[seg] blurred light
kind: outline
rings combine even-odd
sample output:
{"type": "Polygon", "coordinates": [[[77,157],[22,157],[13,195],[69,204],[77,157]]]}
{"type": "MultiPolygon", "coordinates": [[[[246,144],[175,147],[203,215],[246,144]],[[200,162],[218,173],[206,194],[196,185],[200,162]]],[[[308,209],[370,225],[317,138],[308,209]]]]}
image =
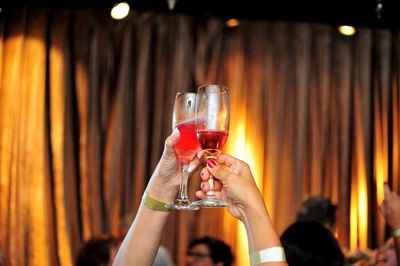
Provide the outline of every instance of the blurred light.
{"type": "Polygon", "coordinates": [[[111,12],[111,16],[112,18],[117,20],[125,18],[128,14],[130,9],[130,7],[127,2],[120,2],[122,3],[115,4],[112,9],[111,12]]]}
{"type": "Polygon", "coordinates": [[[338,27],[338,31],[343,35],[347,36],[351,36],[355,34],[356,33],[356,29],[354,27],[350,26],[343,25],[338,27]]]}
{"type": "Polygon", "coordinates": [[[376,155],[377,153],[375,164],[376,171],[375,169],[376,184],[377,202],[379,204],[381,204],[384,199],[384,191],[383,186],[385,182],[388,182],[387,171],[388,170],[386,166],[387,164],[387,160],[384,159],[386,158],[382,158],[382,152],[377,150],[376,155]],[[386,165],[385,162],[385,160],[386,161],[386,165]]]}
{"type": "Polygon", "coordinates": [[[169,10],[173,10],[175,6],[177,0],[167,0],[167,2],[169,10]]]}
{"type": "Polygon", "coordinates": [[[359,247],[365,250],[368,246],[368,197],[366,180],[366,176],[363,176],[363,178],[360,183],[359,181],[358,203],[358,215],[359,242],[359,247]]]}
{"type": "Polygon", "coordinates": [[[237,19],[231,18],[233,19],[230,19],[226,21],[226,25],[229,27],[235,27],[239,25],[240,25],[240,21],[237,19]]]}
{"type": "Polygon", "coordinates": [[[358,209],[357,202],[357,192],[359,191],[352,189],[350,203],[350,249],[354,249],[358,247],[358,220],[357,213],[358,209]]]}

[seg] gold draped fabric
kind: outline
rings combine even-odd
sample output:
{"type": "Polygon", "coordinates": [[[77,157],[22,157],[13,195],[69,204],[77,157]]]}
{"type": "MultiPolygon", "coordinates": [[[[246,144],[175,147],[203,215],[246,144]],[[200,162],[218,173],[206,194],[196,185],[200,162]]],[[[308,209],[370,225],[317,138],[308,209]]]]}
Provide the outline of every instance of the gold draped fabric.
{"type": "MultiPolygon", "coordinates": [[[[300,204],[307,196],[320,194],[331,198],[338,206],[337,236],[342,246],[375,248],[386,240],[384,222],[377,209],[383,198],[383,183],[388,182],[398,192],[400,159],[399,98],[399,31],[384,29],[359,28],[356,37],[339,36],[334,26],[310,23],[259,21],[243,21],[238,28],[227,28],[223,21],[182,15],[132,12],[126,20],[112,21],[107,10],[4,9],[0,17],[0,247],[5,265],[72,265],[82,242],[99,234],[119,235],[123,227],[134,217],[144,189],[162,151],[164,138],[171,132],[171,115],[174,96],[177,91],[194,91],[200,84],[217,83],[229,86],[231,94],[231,131],[225,151],[247,161],[251,166],[279,234],[294,220],[300,204]]],[[[188,242],[195,237],[209,235],[223,239],[233,247],[237,265],[249,265],[243,228],[223,209],[203,209],[198,212],[173,212],[166,227],[163,243],[171,252],[178,265],[183,265],[188,242]]],[[[199,182],[197,175],[192,175],[189,192],[192,199],[199,182]]]]}

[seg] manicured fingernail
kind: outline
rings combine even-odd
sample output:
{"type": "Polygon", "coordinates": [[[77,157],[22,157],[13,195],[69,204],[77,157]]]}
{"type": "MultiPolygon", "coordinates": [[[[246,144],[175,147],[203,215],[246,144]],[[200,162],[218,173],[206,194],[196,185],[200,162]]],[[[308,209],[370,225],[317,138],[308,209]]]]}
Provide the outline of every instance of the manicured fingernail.
{"type": "Polygon", "coordinates": [[[201,176],[205,175],[204,174],[204,172],[201,172],[201,176]]]}
{"type": "Polygon", "coordinates": [[[200,188],[201,186],[201,189],[202,191],[205,185],[203,184],[201,184],[200,188]]]}
{"type": "Polygon", "coordinates": [[[213,168],[218,164],[213,160],[212,159],[208,161],[207,164],[210,168],[213,168]]]}

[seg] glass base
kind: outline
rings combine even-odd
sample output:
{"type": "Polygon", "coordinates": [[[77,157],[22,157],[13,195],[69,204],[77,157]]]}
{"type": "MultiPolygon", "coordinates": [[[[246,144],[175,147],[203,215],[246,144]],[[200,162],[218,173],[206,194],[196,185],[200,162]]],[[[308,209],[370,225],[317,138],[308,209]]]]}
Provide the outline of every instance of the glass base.
{"type": "Polygon", "coordinates": [[[194,205],[188,200],[186,200],[176,199],[174,202],[169,204],[165,205],[165,208],[179,210],[197,210],[201,209],[199,207],[194,205]]]}
{"type": "Polygon", "coordinates": [[[197,201],[192,202],[192,205],[199,206],[206,208],[224,207],[228,206],[229,205],[228,202],[218,200],[213,196],[206,196],[203,200],[197,201]]]}

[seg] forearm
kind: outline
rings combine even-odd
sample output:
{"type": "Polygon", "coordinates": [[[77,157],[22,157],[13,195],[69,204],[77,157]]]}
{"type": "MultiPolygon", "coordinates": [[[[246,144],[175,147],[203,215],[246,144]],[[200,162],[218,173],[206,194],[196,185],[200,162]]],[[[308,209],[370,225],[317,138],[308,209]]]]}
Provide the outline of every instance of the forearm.
{"type": "MultiPolygon", "coordinates": [[[[246,211],[245,220],[243,221],[246,229],[247,234],[250,254],[257,251],[274,247],[280,247],[281,243],[279,237],[274,228],[264,204],[260,204],[246,211]]],[[[267,262],[269,263],[259,264],[260,265],[287,265],[286,262],[267,262]]]]}
{"type": "MultiPolygon", "coordinates": [[[[134,221],[125,237],[113,263],[114,266],[121,265],[144,265],[142,266],[152,265],[157,252],[165,225],[169,212],[150,209],[142,202],[137,213],[134,221]]],[[[166,202],[164,203],[172,202],[176,194],[177,188],[168,186],[160,181],[159,177],[156,175],[151,178],[146,190],[147,195],[159,201],[166,202]]]]}
{"type": "Polygon", "coordinates": [[[168,216],[168,212],[164,212],[152,210],[143,205],[142,203],[134,221],[117,254],[113,264],[114,266],[121,265],[152,265],[157,252],[165,224],[168,216]]]}

